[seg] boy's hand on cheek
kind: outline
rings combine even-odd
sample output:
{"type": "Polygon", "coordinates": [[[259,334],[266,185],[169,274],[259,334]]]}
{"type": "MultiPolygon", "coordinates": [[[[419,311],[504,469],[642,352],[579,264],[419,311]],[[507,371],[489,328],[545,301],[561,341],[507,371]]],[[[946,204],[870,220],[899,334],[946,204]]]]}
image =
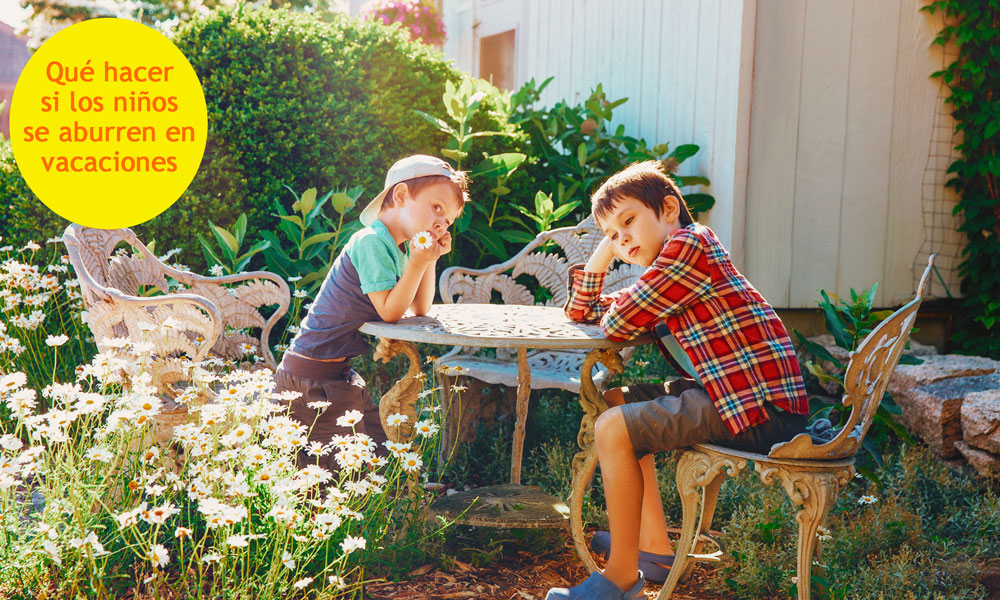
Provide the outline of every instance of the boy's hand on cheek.
{"type": "Polygon", "coordinates": [[[426,248],[418,248],[411,245],[410,252],[410,260],[423,264],[434,262],[441,254],[441,248],[437,240],[436,240],[426,248]]]}
{"type": "Polygon", "coordinates": [[[452,236],[450,232],[446,232],[436,240],[437,244],[440,249],[439,256],[447,254],[451,251],[452,247],[452,236]]]}
{"type": "Polygon", "coordinates": [[[616,256],[615,249],[615,244],[609,237],[604,236],[592,254],[585,267],[586,271],[590,272],[605,273],[616,256]]]}

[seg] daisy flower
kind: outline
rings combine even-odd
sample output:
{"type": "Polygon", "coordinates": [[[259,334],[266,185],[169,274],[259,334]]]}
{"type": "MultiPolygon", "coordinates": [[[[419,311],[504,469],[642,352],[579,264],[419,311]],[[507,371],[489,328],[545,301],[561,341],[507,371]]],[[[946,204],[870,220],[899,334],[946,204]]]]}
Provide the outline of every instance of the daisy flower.
{"type": "Polygon", "coordinates": [[[864,495],[859,498],[858,501],[859,504],[873,504],[877,502],[877,498],[871,495],[864,495]]]}
{"type": "Polygon", "coordinates": [[[429,231],[420,231],[414,235],[410,242],[411,248],[422,250],[428,249],[432,247],[435,241],[432,235],[429,231]]]}
{"type": "Polygon", "coordinates": [[[403,424],[408,421],[408,417],[409,416],[397,413],[395,414],[389,415],[386,421],[388,426],[398,426],[403,424]]]}
{"type": "Polygon", "coordinates": [[[343,415],[337,418],[337,425],[341,427],[351,427],[357,423],[360,422],[363,417],[362,411],[357,410],[350,410],[343,415]]]}
{"type": "Polygon", "coordinates": [[[45,342],[48,346],[57,347],[65,344],[68,340],[68,336],[64,335],[48,335],[45,342]]]}
{"type": "Polygon", "coordinates": [[[156,568],[161,568],[169,562],[169,554],[166,548],[160,544],[156,544],[151,547],[147,556],[156,568]]]}
{"type": "Polygon", "coordinates": [[[406,452],[401,458],[403,469],[408,472],[417,472],[422,466],[422,460],[419,454],[412,452],[406,452]]]}
{"type": "Polygon", "coordinates": [[[366,545],[366,538],[358,536],[360,537],[347,536],[341,544],[342,550],[347,554],[359,549],[365,549],[366,545]]]}
{"type": "Polygon", "coordinates": [[[297,589],[301,590],[308,586],[314,579],[310,577],[306,577],[299,580],[292,585],[297,589]]]}

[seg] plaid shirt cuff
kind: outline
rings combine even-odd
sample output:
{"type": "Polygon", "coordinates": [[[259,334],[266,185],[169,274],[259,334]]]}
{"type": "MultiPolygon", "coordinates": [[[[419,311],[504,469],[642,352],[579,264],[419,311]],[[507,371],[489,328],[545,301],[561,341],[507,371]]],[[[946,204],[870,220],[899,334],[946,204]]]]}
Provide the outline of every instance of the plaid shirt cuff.
{"type": "Polygon", "coordinates": [[[607,273],[597,273],[584,271],[582,264],[571,266],[569,279],[570,287],[565,312],[570,319],[577,322],[593,323],[599,321],[604,311],[600,303],[600,299],[607,273]]]}

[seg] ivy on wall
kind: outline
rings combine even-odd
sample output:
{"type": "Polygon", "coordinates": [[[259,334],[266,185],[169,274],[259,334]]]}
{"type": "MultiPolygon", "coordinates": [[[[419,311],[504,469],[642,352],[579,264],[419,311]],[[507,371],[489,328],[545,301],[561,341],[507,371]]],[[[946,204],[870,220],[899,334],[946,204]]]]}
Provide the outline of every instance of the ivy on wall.
{"type": "Polygon", "coordinates": [[[932,14],[942,11],[946,24],[933,42],[941,45],[954,44],[958,51],[957,59],[932,76],[941,77],[952,93],[946,100],[952,105],[956,128],[962,141],[956,148],[963,155],[948,168],[954,176],[947,184],[955,189],[961,198],[953,211],[963,214],[965,221],[960,230],[969,238],[959,268],[962,279],[962,291],[967,297],[962,306],[969,317],[968,325],[956,334],[954,340],[966,352],[1000,358],[1000,223],[1000,81],[1000,0],[934,0],[921,9],[932,14]]]}

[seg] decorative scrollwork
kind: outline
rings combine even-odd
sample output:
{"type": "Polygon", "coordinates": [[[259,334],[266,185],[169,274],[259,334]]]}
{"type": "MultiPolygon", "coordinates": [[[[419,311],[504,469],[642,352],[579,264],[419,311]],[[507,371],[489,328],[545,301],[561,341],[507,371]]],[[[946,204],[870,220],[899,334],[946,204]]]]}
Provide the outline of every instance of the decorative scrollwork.
{"type": "Polygon", "coordinates": [[[382,396],[379,406],[379,413],[383,428],[390,440],[398,443],[411,441],[416,434],[415,425],[417,418],[416,407],[418,396],[422,388],[422,381],[417,376],[421,371],[421,360],[416,347],[410,342],[380,338],[378,342],[373,356],[375,360],[387,363],[395,356],[403,354],[410,360],[406,374],[382,396]],[[393,426],[388,424],[388,417],[394,414],[401,414],[408,417],[404,424],[393,426]]]}

